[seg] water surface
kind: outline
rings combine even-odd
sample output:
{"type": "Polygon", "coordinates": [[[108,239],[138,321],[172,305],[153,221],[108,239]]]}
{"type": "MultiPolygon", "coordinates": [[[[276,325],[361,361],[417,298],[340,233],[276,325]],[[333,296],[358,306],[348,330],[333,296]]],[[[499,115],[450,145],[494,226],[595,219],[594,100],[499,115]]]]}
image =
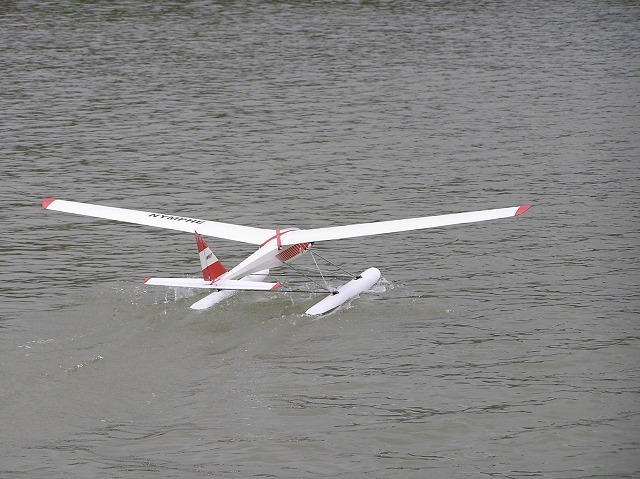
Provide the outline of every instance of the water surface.
{"type": "MultiPolygon", "coordinates": [[[[0,77],[0,220],[4,234],[0,243],[1,475],[5,477],[504,477],[638,477],[639,417],[638,232],[638,8],[631,2],[284,2],[119,2],[6,2],[0,9],[3,73],[0,77]],[[318,298],[305,294],[243,294],[203,314],[187,308],[200,296],[194,291],[144,287],[146,276],[198,274],[195,241],[187,234],[105,222],[41,210],[47,196],[266,227],[315,227],[528,204],[535,206],[519,219],[315,245],[319,252],[357,272],[376,265],[385,280],[373,291],[320,320],[301,314],[318,298]]],[[[231,266],[253,251],[249,246],[208,238],[218,257],[231,266]]]]}

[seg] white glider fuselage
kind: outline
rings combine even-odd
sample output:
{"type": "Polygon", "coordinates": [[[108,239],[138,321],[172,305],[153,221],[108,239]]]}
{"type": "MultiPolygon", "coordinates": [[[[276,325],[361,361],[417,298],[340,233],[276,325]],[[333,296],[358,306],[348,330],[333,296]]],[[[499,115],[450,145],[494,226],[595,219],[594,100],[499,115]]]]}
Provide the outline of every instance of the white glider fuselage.
{"type": "Polygon", "coordinates": [[[283,230],[277,230],[274,236],[268,239],[260,245],[258,250],[232,269],[220,277],[226,279],[238,279],[245,276],[262,270],[269,269],[279,266],[284,263],[292,262],[303,254],[311,247],[312,243],[310,242],[299,243],[288,246],[282,246],[282,236],[289,232],[300,230],[293,228],[283,230]]]}

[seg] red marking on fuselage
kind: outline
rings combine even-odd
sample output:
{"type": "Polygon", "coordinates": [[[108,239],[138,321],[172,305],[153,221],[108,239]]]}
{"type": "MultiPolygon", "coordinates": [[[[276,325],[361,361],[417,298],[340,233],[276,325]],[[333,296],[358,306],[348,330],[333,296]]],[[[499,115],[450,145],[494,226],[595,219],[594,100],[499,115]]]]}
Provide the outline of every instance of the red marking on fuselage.
{"type": "Polygon", "coordinates": [[[311,247],[311,243],[301,243],[292,246],[286,249],[277,255],[276,256],[277,259],[282,262],[285,263],[289,261],[302,254],[311,247]]]}

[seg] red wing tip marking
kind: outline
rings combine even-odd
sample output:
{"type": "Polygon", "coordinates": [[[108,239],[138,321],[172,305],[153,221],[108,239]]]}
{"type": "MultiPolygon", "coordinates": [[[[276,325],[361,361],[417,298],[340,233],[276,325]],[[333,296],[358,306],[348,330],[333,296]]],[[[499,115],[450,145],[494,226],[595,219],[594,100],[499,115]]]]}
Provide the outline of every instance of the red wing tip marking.
{"type": "Polygon", "coordinates": [[[520,206],[516,212],[515,215],[516,216],[520,215],[526,212],[531,206],[529,205],[523,205],[525,206],[520,206]]]}
{"type": "Polygon", "coordinates": [[[152,278],[145,278],[143,282],[145,284],[152,278]]]}
{"type": "Polygon", "coordinates": [[[272,290],[274,290],[280,287],[280,283],[276,283],[271,289],[272,290]]]}
{"type": "Polygon", "coordinates": [[[43,208],[46,209],[50,206],[51,203],[55,201],[55,199],[51,198],[47,198],[43,200],[42,205],[43,208]]]}

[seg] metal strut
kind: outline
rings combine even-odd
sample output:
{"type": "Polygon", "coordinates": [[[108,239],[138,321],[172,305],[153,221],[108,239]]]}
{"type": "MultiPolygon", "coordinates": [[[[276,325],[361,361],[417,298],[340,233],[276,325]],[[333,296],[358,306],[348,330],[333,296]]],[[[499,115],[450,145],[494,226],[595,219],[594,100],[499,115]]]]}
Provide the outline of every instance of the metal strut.
{"type": "Polygon", "coordinates": [[[318,265],[315,259],[316,255],[322,259],[336,268],[340,270],[352,278],[357,278],[357,276],[351,273],[343,268],[339,265],[335,263],[334,263],[313,250],[309,250],[316,264],[316,266],[320,272],[320,274],[322,274],[318,265]]]}
{"type": "MultiPolygon", "coordinates": [[[[294,267],[291,264],[287,263],[283,263],[287,266],[300,274],[305,277],[310,281],[320,288],[327,291],[328,292],[333,294],[335,292],[334,291],[330,289],[325,279],[324,283],[325,281],[325,286],[323,286],[316,281],[311,277],[303,272],[299,269],[294,267]]],[[[323,279],[324,281],[324,276],[323,279]]]]}
{"type": "Polygon", "coordinates": [[[330,287],[316,259],[317,256],[335,268],[341,271],[351,278],[354,279],[360,278],[360,276],[355,275],[346,270],[339,265],[329,260],[320,254],[311,250],[309,250],[318,273],[319,273],[324,283],[324,286],[303,271],[314,271],[311,269],[301,268],[297,268],[288,263],[283,263],[287,266],[299,274],[303,276],[320,288],[323,289],[332,294],[336,294],[338,290],[330,287]]]}
{"type": "Polygon", "coordinates": [[[325,284],[326,289],[329,291],[331,291],[331,290],[323,274],[322,275],[322,271],[317,263],[316,259],[314,254],[312,254],[312,258],[321,277],[325,284]]]}

